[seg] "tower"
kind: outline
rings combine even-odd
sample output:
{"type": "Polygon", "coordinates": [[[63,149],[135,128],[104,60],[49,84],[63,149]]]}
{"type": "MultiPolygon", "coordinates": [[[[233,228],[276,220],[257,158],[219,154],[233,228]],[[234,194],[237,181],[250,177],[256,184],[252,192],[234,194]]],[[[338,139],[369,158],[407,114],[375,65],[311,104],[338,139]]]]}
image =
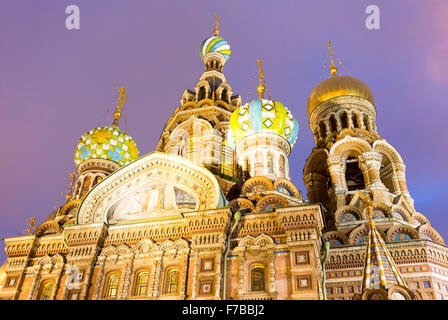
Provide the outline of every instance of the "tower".
{"type": "Polygon", "coordinates": [[[289,170],[288,157],[297,138],[299,126],[297,121],[288,109],[279,101],[264,99],[264,94],[265,88],[263,82],[264,76],[261,61],[258,59],[260,77],[257,89],[260,98],[255,99],[234,111],[231,118],[232,142],[236,151],[236,163],[241,170],[238,174],[243,180],[255,176],[264,176],[271,180],[283,178],[289,180],[289,170]]]}
{"type": "Polygon", "coordinates": [[[229,43],[219,36],[218,20],[216,15],[216,25],[212,36],[208,37],[200,44],[200,56],[204,64],[205,70],[193,90],[185,89],[181,97],[180,106],[175,110],[173,115],[166,123],[156,148],[157,151],[180,156],[207,168],[215,174],[224,192],[227,193],[235,183],[234,174],[234,152],[228,144],[228,135],[231,113],[242,104],[240,95],[234,95],[232,87],[229,85],[223,72],[223,67],[230,57],[231,52],[229,43]]]}
{"type": "MultiPolygon", "coordinates": [[[[357,78],[338,74],[338,70],[333,61],[333,52],[329,41],[330,59],[330,77],[317,85],[310,94],[307,107],[310,128],[314,134],[315,146],[307,160],[303,172],[303,177],[308,193],[309,202],[323,204],[325,216],[324,240],[329,242],[331,247],[327,269],[340,271],[327,273],[334,278],[328,280],[332,285],[329,289],[333,298],[343,297],[342,290],[337,284],[344,282],[343,275],[351,276],[349,290],[345,294],[354,292],[353,288],[359,288],[363,251],[369,232],[368,223],[368,209],[361,198],[368,197],[373,201],[372,213],[376,228],[389,248],[397,264],[415,262],[419,261],[415,256],[417,252],[427,254],[429,247],[437,247],[440,253],[445,252],[444,242],[438,232],[432,228],[428,219],[414,208],[414,202],[406,186],[405,163],[397,150],[379,135],[376,123],[377,109],[372,92],[366,84],[357,78]],[[398,249],[412,247],[412,251],[402,251],[398,249]],[[353,245],[360,247],[355,251],[353,245]]],[[[432,278],[433,274],[429,272],[424,275],[425,279],[432,278]]],[[[404,274],[404,278],[409,281],[408,274],[404,274]]],[[[426,266],[425,270],[430,270],[431,266],[426,266]]]]}

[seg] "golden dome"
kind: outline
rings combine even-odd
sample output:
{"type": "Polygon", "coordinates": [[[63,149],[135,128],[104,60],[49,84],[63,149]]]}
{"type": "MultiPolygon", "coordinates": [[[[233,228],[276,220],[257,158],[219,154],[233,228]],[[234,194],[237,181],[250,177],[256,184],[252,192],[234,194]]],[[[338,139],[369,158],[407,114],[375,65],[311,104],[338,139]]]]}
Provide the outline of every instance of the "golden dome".
{"type": "Polygon", "coordinates": [[[374,105],[374,98],[372,92],[365,83],[358,79],[353,77],[340,75],[332,77],[325,80],[320,83],[314,88],[309,97],[307,107],[307,111],[308,117],[317,106],[323,102],[332,98],[342,96],[356,96],[367,100],[374,105]]]}

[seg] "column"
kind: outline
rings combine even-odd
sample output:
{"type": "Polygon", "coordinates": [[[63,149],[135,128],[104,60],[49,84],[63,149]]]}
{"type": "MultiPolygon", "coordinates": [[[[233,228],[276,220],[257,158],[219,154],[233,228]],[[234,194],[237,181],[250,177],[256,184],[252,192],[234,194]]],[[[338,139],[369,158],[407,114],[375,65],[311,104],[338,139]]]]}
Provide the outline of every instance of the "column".
{"type": "Polygon", "coordinates": [[[406,166],[402,163],[392,163],[394,174],[395,175],[398,186],[398,190],[404,195],[408,197],[410,197],[407,187],[405,175],[405,170],[406,166]]]}
{"type": "Polygon", "coordinates": [[[334,187],[334,193],[345,193],[347,190],[345,179],[345,171],[346,167],[345,162],[345,158],[338,156],[334,156],[327,159],[327,163],[332,183],[334,187]]]}
{"type": "Polygon", "coordinates": [[[368,183],[366,180],[366,187],[369,189],[381,189],[386,190],[386,189],[381,180],[380,175],[380,171],[381,165],[382,155],[376,152],[365,152],[358,156],[361,169],[365,177],[367,176],[369,180],[368,183]]]}

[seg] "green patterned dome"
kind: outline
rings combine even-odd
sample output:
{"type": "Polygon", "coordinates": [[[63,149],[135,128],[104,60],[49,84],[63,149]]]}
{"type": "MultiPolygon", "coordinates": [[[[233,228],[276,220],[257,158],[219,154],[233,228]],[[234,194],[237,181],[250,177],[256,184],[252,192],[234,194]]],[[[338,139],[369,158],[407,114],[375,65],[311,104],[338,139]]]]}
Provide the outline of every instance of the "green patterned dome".
{"type": "Polygon", "coordinates": [[[122,166],[127,164],[135,160],[139,157],[139,151],[134,140],[127,134],[119,130],[118,126],[114,125],[106,127],[99,127],[90,131],[85,133],[79,140],[74,158],[77,166],[82,162],[89,159],[104,159],[112,161],[122,166]]]}

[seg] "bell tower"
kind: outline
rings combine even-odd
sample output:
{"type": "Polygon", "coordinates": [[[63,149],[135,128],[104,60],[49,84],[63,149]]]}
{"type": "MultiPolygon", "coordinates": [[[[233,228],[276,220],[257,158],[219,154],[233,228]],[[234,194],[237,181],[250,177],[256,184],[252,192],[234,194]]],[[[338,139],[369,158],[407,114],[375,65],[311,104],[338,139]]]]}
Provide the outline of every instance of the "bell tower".
{"type": "Polygon", "coordinates": [[[237,180],[235,177],[234,152],[228,143],[228,134],[230,126],[230,118],[233,111],[241,105],[241,96],[234,93],[223,72],[223,68],[231,53],[229,43],[219,36],[219,23],[216,15],[216,24],[212,36],[208,37],[202,42],[199,50],[205,69],[193,90],[185,89],[181,97],[180,105],[166,123],[156,148],[156,151],[182,157],[194,163],[205,167],[215,174],[224,192],[227,193],[237,180]]]}
{"type": "MultiPolygon", "coordinates": [[[[416,230],[421,223],[420,214],[415,211],[414,202],[406,187],[405,168],[404,161],[396,149],[378,134],[376,122],[377,111],[373,94],[367,85],[357,78],[338,74],[338,70],[334,63],[332,47],[330,41],[328,45],[330,57],[330,77],[316,86],[309,96],[307,108],[310,128],[314,134],[315,146],[304,167],[304,181],[308,191],[308,197],[311,203],[321,202],[327,210],[325,218],[328,230],[343,230],[344,236],[340,235],[339,243],[355,241],[349,233],[357,223],[366,222],[367,218],[363,204],[359,199],[359,195],[367,195],[372,198],[374,204],[373,217],[380,220],[389,227],[405,222],[410,229],[409,234],[421,236],[416,230]]],[[[437,235],[435,241],[444,241],[437,235]]]]}

